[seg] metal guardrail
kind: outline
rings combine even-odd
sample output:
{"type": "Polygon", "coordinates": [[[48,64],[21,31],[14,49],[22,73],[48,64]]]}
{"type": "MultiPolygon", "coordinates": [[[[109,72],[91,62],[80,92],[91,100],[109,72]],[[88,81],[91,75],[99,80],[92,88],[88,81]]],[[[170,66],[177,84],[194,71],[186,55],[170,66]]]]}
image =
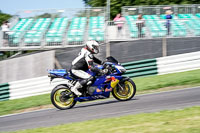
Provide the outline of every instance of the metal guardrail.
{"type": "MultiPolygon", "coordinates": [[[[84,31],[80,31],[83,33],[79,35],[77,35],[72,33],[68,34],[69,32],[69,30],[67,29],[63,29],[65,30],[61,33],[60,34],[58,30],[51,30],[50,32],[54,33],[56,34],[48,34],[49,30],[48,29],[41,31],[43,30],[34,30],[28,31],[30,30],[18,31],[11,31],[7,32],[8,36],[8,38],[6,39],[2,39],[1,37],[2,40],[0,44],[0,49],[2,50],[11,49],[15,50],[22,49],[42,49],[57,48],[72,47],[76,47],[81,46],[88,40],[90,40],[89,35],[90,30],[87,26],[84,31]]],[[[97,37],[99,36],[96,36],[97,41],[100,41],[101,43],[105,41],[105,35],[101,35],[103,36],[100,38],[97,37]]],[[[77,29],[73,29],[75,30],[70,30],[70,32],[79,33],[79,30],[77,29]]],[[[104,30],[106,29],[100,29],[103,30],[102,34],[103,33],[105,32],[104,30]]],[[[100,30],[99,29],[95,29],[98,30],[100,30]]],[[[0,34],[1,36],[1,32],[0,34]]]]}
{"type": "MultiPolygon", "coordinates": [[[[200,27],[199,22],[200,24],[200,20],[199,18],[191,19],[181,19],[176,17],[173,19],[168,20],[162,19],[147,19],[143,21],[145,22],[144,26],[139,24],[137,19],[130,19],[131,20],[126,19],[126,21],[122,22],[123,24],[122,28],[119,31],[117,24],[113,21],[107,22],[106,29],[106,39],[110,41],[128,41],[142,39],[146,39],[165,38],[170,38],[189,37],[200,37],[200,27]],[[170,25],[169,28],[166,25],[166,21],[170,21],[170,25]],[[169,29],[169,33],[168,30],[168,28],[169,29]]],[[[130,17],[131,18],[131,16],[127,16],[125,17],[130,17]]]]}
{"type": "Polygon", "coordinates": [[[7,32],[8,36],[7,42],[5,43],[3,43],[3,47],[22,47],[37,46],[41,47],[50,46],[62,46],[64,47],[66,45],[82,45],[85,40],[84,39],[83,40],[84,36],[75,36],[77,40],[71,41],[67,40],[69,39],[69,35],[68,37],[67,32],[66,28],[65,31],[61,33],[60,33],[56,30],[52,30],[50,31],[56,34],[48,35],[48,29],[44,30],[46,31],[39,30],[23,31],[13,31],[7,32]],[[77,38],[79,37],[82,37],[82,39],[77,38]]]}
{"type": "Polygon", "coordinates": [[[152,6],[154,5],[148,6],[150,5],[136,6],[126,6],[122,7],[122,12],[123,16],[132,15],[136,15],[140,14],[147,15],[159,15],[166,14],[164,13],[168,10],[172,10],[174,15],[181,14],[191,14],[200,13],[200,4],[186,4],[184,5],[158,5],[152,6]]]}

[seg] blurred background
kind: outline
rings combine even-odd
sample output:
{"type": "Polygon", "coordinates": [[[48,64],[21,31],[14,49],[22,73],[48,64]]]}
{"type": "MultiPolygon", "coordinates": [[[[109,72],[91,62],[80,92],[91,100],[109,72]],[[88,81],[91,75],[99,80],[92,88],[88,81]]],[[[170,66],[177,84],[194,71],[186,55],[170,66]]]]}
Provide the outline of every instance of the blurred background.
{"type": "Polygon", "coordinates": [[[64,125],[54,129],[45,128],[33,131],[36,132],[64,132],[68,131],[75,132],[140,132],[185,132],[200,132],[199,127],[200,126],[199,107],[194,107],[180,111],[164,111],[154,114],[150,114],[150,112],[160,111],[166,109],[181,109],[187,107],[196,106],[200,105],[199,101],[200,71],[200,0],[17,0],[1,0],[0,5],[0,131],[12,131],[30,128],[34,128],[69,123],[73,123],[68,126],[64,125]],[[96,56],[103,60],[108,56],[112,56],[118,60],[127,70],[124,75],[133,79],[137,87],[137,95],[132,100],[125,102],[117,102],[111,98],[106,101],[101,101],[76,105],[79,107],[66,111],[58,111],[53,107],[50,100],[50,93],[55,86],[59,84],[66,84],[66,80],[62,79],[56,79],[50,85],[50,80],[48,76],[47,70],[52,69],[64,69],[69,70],[72,61],[78,54],[87,40],[97,40],[100,44],[100,53],[96,56]],[[120,116],[138,113],[149,113],[144,115],[120,117],[106,120],[105,119],[88,122],[84,125],[75,122],[100,118],[120,116]],[[45,109],[29,113],[9,116],[9,114],[37,110],[40,109],[45,109]],[[167,92],[149,94],[149,93],[162,91],[169,91],[167,92]]]}

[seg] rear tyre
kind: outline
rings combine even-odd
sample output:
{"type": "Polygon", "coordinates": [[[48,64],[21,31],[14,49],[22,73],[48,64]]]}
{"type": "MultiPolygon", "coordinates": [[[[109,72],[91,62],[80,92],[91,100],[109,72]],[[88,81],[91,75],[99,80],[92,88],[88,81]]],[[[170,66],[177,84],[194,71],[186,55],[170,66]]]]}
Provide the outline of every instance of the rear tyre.
{"type": "Polygon", "coordinates": [[[57,86],[52,90],[51,95],[51,101],[53,105],[57,108],[61,110],[64,110],[72,108],[76,103],[75,99],[74,101],[75,96],[67,86],[59,85],[57,86]]]}
{"type": "Polygon", "coordinates": [[[134,82],[130,79],[127,80],[123,82],[119,82],[116,86],[117,87],[113,88],[112,93],[113,97],[118,100],[121,101],[125,101],[129,100],[133,98],[136,92],[136,86],[134,82]]]}

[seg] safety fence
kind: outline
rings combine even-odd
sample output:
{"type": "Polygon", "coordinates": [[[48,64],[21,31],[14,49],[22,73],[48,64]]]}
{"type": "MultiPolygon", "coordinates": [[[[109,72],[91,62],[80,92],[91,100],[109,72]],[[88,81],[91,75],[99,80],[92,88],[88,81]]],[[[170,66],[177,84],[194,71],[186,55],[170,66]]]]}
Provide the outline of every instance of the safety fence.
{"type": "MultiPolygon", "coordinates": [[[[181,54],[177,55],[162,57],[161,58],[149,59],[138,61],[124,63],[122,64],[127,70],[127,71],[124,76],[128,76],[132,78],[134,77],[138,77],[152,75],[158,75],[170,73],[192,70],[196,69],[200,69],[200,52],[193,52],[191,53],[181,54]]],[[[50,80],[48,76],[44,76],[42,77],[34,78],[6,83],[4,84],[0,84],[0,101],[7,100],[9,100],[21,98],[38,95],[50,93],[50,92],[56,85],[61,84],[65,84],[67,80],[61,79],[54,79],[54,80],[50,85],[50,80]]]]}
{"type": "Polygon", "coordinates": [[[125,76],[134,77],[144,76],[151,75],[160,75],[170,73],[185,71],[196,69],[200,69],[200,52],[192,52],[194,53],[189,53],[177,55],[162,57],[153,59],[149,59],[145,60],[130,62],[121,64],[127,69],[125,76]]]}
{"type": "Polygon", "coordinates": [[[105,37],[104,36],[104,25],[105,17],[103,16],[94,16],[89,18],[85,17],[76,17],[71,19],[73,20],[68,20],[70,19],[65,17],[55,18],[39,18],[35,20],[32,18],[26,18],[20,19],[16,25],[11,28],[9,32],[5,33],[7,34],[6,39],[4,36],[3,44],[0,45],[0,47],[4,48],[9,47],[15,48],[32,47],[39,47],[37,48],[53,46],[62,47],[67,47],[78,45],[82,45],[87,40],[96,40],[102,42],[104,42],[105,37]]]}
{"type": "Polygon", "coordinates": [[[154,14],[157,15],[161,15],[165,14],[167,10],[171,10],[175,15],[182,14],[192,14],[199,13],[200,11],[200,4],[186,4],[188,5],[184,4],[186,5],[149,5],[143,6],[145,5],[141,6],[126,6],[122,7],[122,13],[124,16],[129,15],[135,15],[139,14],[150,15],[154,14]]]}
{"type": "Polygon", "coordinates": [[[154,75],[158,73],[157,70],[157,62],[156,64],[157,60],[155,59],[149,59],[145,60],[137,61],[125,63],[122,64],[126,69],[127,70],[125,75],[131,77],[136,77],[150,75],[154,75]]]}
{"type": "Polygon", "coordinates": [[[173,19],[169,20],[163,19],[160,17],[153,15],[144,15],[145,20],[144,18],[141,22],[141,20],[137,20],[137,15],[134,15],[130,16],[125,16],[125,21],[121,21],[121,23],[120,23],[122,26],[119,30],[118,23],[120,22],[108,21],[106,25],[106,39],[110,41],[128,41],[142,39],[147,39],[166,38],[170,38],[191,37],[199,37],[200,35],[200,27],[199,22],[200,24],[200,18],[197,17],[193,15],[189,16],[192,18],[184,18],[174,17],[173,19]],[[169,24],[167,27],[167,22],[169,22],[169,24]]]}
{"type": "Polygon", "coordinates": [[[51,84],[50,82],[50,78],[46,76],[41,77],[35,78],[23,80],[11,82],[3,84],[0,84],[0,101],[7,100],[17,99],[27,97],[39,95],[44,94],[48,94],[56,85],[65,83],[65,80],[63,79],[54,79],[54,80],[51,84]]]}
{"type": "Polygon", "coordinates": [[[0,84],[0,101],[3,100],[8,100],[9,98],[9,84],[7,83],[3,83],[5,84],[0,84]]]}

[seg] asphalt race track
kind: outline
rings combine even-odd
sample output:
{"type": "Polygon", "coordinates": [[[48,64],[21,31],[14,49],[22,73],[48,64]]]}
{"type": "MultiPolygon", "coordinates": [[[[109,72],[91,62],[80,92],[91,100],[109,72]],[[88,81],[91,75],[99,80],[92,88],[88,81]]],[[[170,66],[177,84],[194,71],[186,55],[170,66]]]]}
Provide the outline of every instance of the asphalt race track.
{"type": "Polygon", "coordinates": [[[185,107],[196,106],[194,105],[200,106],[200,87],[196,87],[192,88],[185,89],[172,91],[158,93],[142,95],[135,96],[132,100],[124,102],[120,102],[114,99],[109,99],[104,101],[100,101],[80,104],[71,109],[62,111],[55,109],[48,109],[37,111],[19,114],[9,115],[0,117],[0,131],[13,131],[17,130],[34,128],[41,127],[46,127],[61,124],[68,123],[77,122],[95,119],[99,118],[103,118],[121,116],[131,114],[143,113],[154,112],[162,110],[175,109],[180,109],[185,107]]]}

